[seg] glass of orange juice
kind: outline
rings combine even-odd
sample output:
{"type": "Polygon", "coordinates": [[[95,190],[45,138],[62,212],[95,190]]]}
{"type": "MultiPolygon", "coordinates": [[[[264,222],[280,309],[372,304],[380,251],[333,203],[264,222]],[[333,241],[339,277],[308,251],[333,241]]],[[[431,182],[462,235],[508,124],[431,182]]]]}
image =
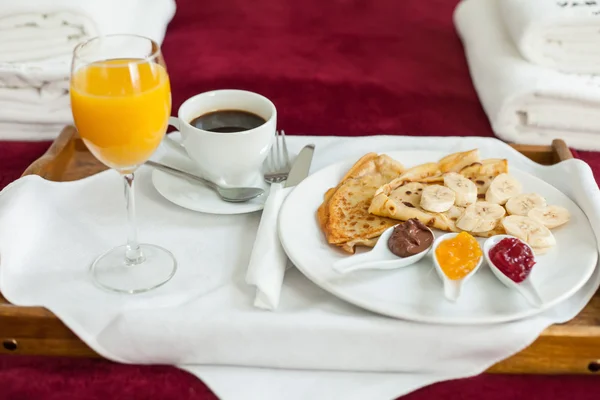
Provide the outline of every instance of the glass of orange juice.
{"type": "Polygon", "coordinates": [[[169,78],[159,45],[150,39],[135,35],[120,34],[93,38],[78,45],[74,51],[71,72],[70,93],[72,111],[75,125],[83,141],[96,158],[123,177],[129,228],[126,244],[114,248],[99,256],[91,265],[91,272],[95,282],[105,288],[120,292],[135,293],[147,291],[160,286],[169,281],[176,271],[177,263],[171,252],[153,244],[142,244],[137,241],[134,195],[134,174],[138,167],[148,160],[158,147],[165,134],[171,110],[171,95],[169,78]]]}

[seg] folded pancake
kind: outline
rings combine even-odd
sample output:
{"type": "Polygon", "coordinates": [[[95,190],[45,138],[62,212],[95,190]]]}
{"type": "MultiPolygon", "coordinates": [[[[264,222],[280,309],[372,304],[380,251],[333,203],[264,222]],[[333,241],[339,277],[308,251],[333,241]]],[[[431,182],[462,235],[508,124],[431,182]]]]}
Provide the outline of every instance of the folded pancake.
{"type": "Polygon", "coordinates": [[[338,246],[348,253],[354,253],[356,245],[373,247],[378,238],[384,230],[398,223],[396,220],[370,214],[368,210],[376,190],[383,185],[397,177],[405,171],[402,164],[386,155],[378,155],[374,153],[368,153],[356,162],[345,175],[337,186],[328,190],[325,194],[323,202],[317,212],[319,224],[326,237],[328,243],[338,246]]]}
{"type": "Polygon", "coordinates": [[[321,229],[325,232],[328,218],[328,204],[330,199],[337,190],[346,180],[360,177],[367,174],[370,170],[370,164],[379,156],[375,153],[367,153],[356,162],[347,172],[342,178],[336,187],[328,189],[324,196],[324,200],[317,212],[317,216],[321,229]]]}
{"type": "Polygon", "coordinates": [[[387,217],[401,221],[406,221],[414,217],[427,226],[446,231],[457,232],[455,222],[462,211],[459,207],[454,206],[445,213],[437,213],[426,211],[420,207],[421,196],[423,189],[429,184],[425,184],[418,182],[409,182],[393,190],[387,194],[381,193],[374,196],[369,208],[369,212],[378,216],[387,217]]]}
{"type": "Polygon", "coordinates": [[[485,195],[486,192],[492,180],[497,176],[503,173],[508,173],[508,163],[506,159],[487,159],[480,162],[477,162],[463,168],[459,172],[460,174],[473,181],[477,185],[479,195],[485,195]]]}
{"type": "Polygon", "coordinates": [[[445,157],[438,161],[439,167],[441,173],[454,172],[458,172],[466,167],[476,163],[480,163],[480,157],[478,149],[469,150],[469,151],[454,153],[449,155],[445,157]]]}
{"type": "MultiPolygon", "coordinates": [[[[465,207],[452,206],[448,211],[441,213],[431,212],[423,209],[420,205],[422,190],[430,184],[417,182],[409,182],[395,189],[388,195],[379,194],[375,196],[369,208],[369,212],[378,216],[387,217],[400,221],[406,221],[414,217],[429,227],[448,232],[460,232],[461,230],[456,227],[456,221],[463,213],[465,207]]],[[[475,236],[486,237],[505,233],[499,223],[492,231],[485,232],[471,233],[475,236]]]]}
{"type": "MultiPolygon", "coordinates": [[[[432,184],[443,184],[443,174],[449,172],[456,172],[471,180],[476,184],[479,194],[485,193],[491,181],[498,175],[508,171],[507,161],[502,159],[480,160],[478,150],[472,150],[465,152],[455,153],[445,157],[436,163],[425,163],[406,170],[401,176],[378,188],[367,212],[380,217],[386,217],[401,221],[405,221],[411,218],[415,218],[430,227],[449,232],[460,232],[455,223],[464,209],[460,207],[454,206],[449,210],[442,213],[431,212],[423,209],[420,205],[422,192],[425,187],[432,184]]],[[[493,231],[477,233],[473,235],[487,237],[504,232],[499,223],[493,231]]]]}
{"type": "MultiPolygon", "coordinates": [[[[449,172],[456,172],[460,173],[464,170],[468,170],[471,175],[478,173],[482,164],[479,155],[478,149],[474,149],[468,151],[450,154],[437,162],[424,163],[408,169],[397,178],[378,189],[376,194],[384,192],[390,192],[408,182],[432,183],[443,183],[443,174],[449,172]]],[[[486,166],[485,171],[487,172],[490,166],[486,166]]]]}

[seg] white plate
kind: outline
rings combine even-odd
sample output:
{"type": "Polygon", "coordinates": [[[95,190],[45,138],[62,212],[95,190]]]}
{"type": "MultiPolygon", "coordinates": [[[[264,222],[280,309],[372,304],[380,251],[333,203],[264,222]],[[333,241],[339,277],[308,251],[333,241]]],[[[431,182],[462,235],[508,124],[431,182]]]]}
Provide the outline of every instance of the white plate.
{"type": "MultiPolygon", "coordinates": [[[[318,225],[316,212],[326,190],[336,185],[348,169],[357,160],[353,159],[330,166],[310,176],[302,182],[290,193],[282,207],[279,219],[279,233],[282,244],[290,259],[300,271],[321,288],[350,303],[368,310],[392,317],[430,323],[463,324],[481,324],[496,323],[520,319],[539,313],[565,300],[582,287],[594,271],[598,256],[594,235],[588,220],[579,207],[557,189],[538,178],[513,168],[509,170],[528,191],[539,193],[547,199],[548,203],[565,207],[570,211],[572,217],[568,224],[553,230],[558,244],[545,255],[537,257],[538,263],[532,271],[531,277],[545,303],[543,308],[535,308],[529,305],[522,296],[500,283],[485,263],[465,286],[460,299],[455,304],[444,299],[442,282],[435,272],[430,254],[413,266],[393,271],[357,271],[350,274],[342,275],[333,270],[332,265],[336,260],[351,256],[328,244],[318,225]]],[[[388,155],[408,166],[439,160],[445,153],[429,151],[389,152],[388,155]]],[[[434,230],[436,237],[444,232],[434,230]]]]}

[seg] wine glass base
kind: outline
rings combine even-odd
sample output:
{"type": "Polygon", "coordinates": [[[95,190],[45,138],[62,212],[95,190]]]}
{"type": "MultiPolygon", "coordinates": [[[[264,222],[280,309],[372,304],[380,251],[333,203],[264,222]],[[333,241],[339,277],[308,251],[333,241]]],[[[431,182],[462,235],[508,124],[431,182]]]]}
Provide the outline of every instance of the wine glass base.
{"type": "Polygon", "coordinates": [[[149,244],[139,244],[140,248],[144,257],[141,262],[134,264],[126,263],[126,244],[112,249],[98,257],[89,268],[95,283],[105,289],[117,292],[133,294],[145,292],[159,287],[168,282],[174,275],[177,269],[177,263],[172,253],[161,247],[149,244]]]}

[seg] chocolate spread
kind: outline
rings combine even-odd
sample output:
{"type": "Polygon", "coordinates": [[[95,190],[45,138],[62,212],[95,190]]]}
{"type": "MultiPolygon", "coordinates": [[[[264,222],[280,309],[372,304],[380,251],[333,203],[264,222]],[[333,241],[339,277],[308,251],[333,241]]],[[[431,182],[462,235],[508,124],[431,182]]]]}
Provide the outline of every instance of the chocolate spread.
{"type": "Polygon", "coordinates": [[[400,257],[408,257],[419,253],[429,248],[433,241],[433,235],[431,232],[423,223],[416,219],[412,218],[403,223],[396,226],[393,231],[388,241],[388,247],[392,253],[400,257]]]}

